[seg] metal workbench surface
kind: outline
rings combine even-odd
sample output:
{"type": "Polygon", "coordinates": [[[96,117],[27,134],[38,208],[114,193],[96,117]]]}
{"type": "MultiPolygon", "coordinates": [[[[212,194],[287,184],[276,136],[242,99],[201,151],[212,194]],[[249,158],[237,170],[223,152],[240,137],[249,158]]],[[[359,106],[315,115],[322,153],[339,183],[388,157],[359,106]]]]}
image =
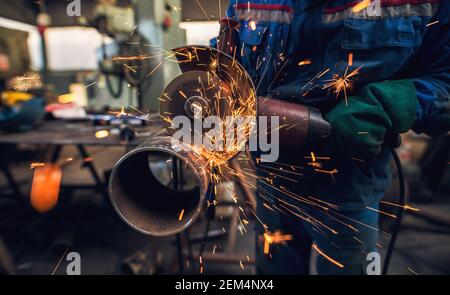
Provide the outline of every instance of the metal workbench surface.
{"type": "Polygon", "coordinates": [[[157,133],[161,130],[162,125],[156,122],[150,123],[146,126],[136,126],[132,128],[139,134],[135,139],[129,142],[122,140],[119,135],[111,134],[104,138],[96,138],[95,133],[101,130],[109,130],[114,126],[93,126],[92,122],[79,122],[57,121],[46,121],[34,128],[28,131],[11,133],[7,132],[0,132],[0,144],[41,144],[64,145],[108,146],[136,146],[146,141],[153,134],[157,133]]]}

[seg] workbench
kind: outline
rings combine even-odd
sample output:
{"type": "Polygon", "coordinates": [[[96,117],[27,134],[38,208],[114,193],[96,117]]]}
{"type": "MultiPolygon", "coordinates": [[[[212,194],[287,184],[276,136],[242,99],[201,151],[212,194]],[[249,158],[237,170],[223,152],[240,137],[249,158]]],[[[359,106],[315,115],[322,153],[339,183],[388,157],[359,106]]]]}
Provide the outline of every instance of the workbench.
{"type": "MultiPolygon", "coordinates": [[[[119,135],[115,135],[110,132],[108,136],[104,138],[96,138],[95,133],[102,130],[110,130],[116,126],[94,126],[92,122],[88,121],[83,121],[75,122],[55,120],[56,121],[46,121],[32,130],[21,132],[8,133],[0,132],[0,150],[2,145],[12,144],[45,145],[53,149],[51,158],[51,162],[56,163],[64,146],[71,145],[76,147],[81,158],[90,160],[84,162],[85,167],[88,169],[95,183],[94,189],[100,192],[104,198],[109,200],[106,183],[102,179],[96,169],[93,161],[86,149],[87,146],[122,147],[128,150],[146,141],[150,136],[159,132],[162,127],[161,122],[150,123],[145,126],[132,126],[137,135],[134,139],[130,141],[122,140],[119,135]]],[[[18,184],[10,170],[8,159],[4,156],[0,154],[0,169],[6,177],[7,183],[16,195],[22,200],[27,200],[21,192],[18,184]]]]}

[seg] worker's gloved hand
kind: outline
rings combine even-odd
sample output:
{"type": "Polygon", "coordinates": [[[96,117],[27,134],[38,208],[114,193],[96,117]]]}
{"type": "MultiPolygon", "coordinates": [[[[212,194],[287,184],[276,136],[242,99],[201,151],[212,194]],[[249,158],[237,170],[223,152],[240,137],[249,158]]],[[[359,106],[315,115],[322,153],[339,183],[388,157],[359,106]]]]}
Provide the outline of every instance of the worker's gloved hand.
{"type": "Polygon", "coordinates": [[[411,80],[398,80],[373,83],[369,84],[362,88],[354,95],[348,98],[348,106],[343,99],[330,111],[324,117],[330,122],[332,129],[331,138],[334,150],[339,154],[344,154],[350,156],[366,158],[373,156],[379,153],[383,144],[387,134],[397,134],[408,131],[413,125],[416,118],[416,107],[418,103],[416,95],[416,88],[411,80]]]}

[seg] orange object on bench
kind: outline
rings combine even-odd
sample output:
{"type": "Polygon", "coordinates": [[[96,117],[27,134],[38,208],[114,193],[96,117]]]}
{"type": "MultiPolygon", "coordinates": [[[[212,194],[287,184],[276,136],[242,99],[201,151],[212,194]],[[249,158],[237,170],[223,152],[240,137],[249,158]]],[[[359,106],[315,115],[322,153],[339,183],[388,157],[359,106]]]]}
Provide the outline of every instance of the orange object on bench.
{"type": "Polygon", "coordinates": [[[47,163],[43,166],[34,168],[34,174],[32,183],[31,194],[31,204],[34,209],[40,213],[44,213],[49,211],[56,206],[58,200],[62,174],[61,167],[57,164],[47,163]]]}

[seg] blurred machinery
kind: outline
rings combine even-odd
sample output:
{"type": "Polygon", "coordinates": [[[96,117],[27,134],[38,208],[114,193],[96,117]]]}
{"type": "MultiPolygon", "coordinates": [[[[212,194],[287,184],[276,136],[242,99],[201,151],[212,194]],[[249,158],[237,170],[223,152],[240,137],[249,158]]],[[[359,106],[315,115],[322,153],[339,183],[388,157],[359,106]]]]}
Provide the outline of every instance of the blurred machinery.
{"type": "Polygon", "coordinates": [[[102,0],[104,1],[99,1],[95,8],[96,22],[101,22],[103,23],[98,23],[97,27],[102,27],[102,31],[111,35],[123,33],[129,35],[135,28],[135,15],[134,10],[130,7],[120,7],[116,6],[116,1],[106,1],[102,0]]]}
{"type": "Polygon", "coordinates": [[[184,44],[185,35],[182,30],[177,27],[180,20],[180,12],[171,9],[171,5],[177,5],[179,1],[171,1],[170,5],[162,1],[147,1],[137,0],[132,2],[132,7],[118,7],[114,1],[99,1],[96,7],[94,19],[92,23],[102,35],[112,38],[113,42],[106,43],[103,37],[100,57],[99,68],[104,75],[106,87],[113,98],[120,98],[125,87],[135,87],[137,97],[137,107],[158,111],[158,105],[157,98],[167,84],[178,72],[177,66],[172,63],[164,62],[165,57],[163,51],[184,44]]]}
{"type": "Polygon", "coordinates": [[[42,120],[45,114],[44,109],[44,101],[29,92],[30,90],[41,87],[39,75],[35,74],[25,75],[30,69],[30,57],[27,44],[28,33],[4,28],[0,28],[0,90],[2,91],[0,103],[0,130],[5,131],[26,130],[31,128],[42,120]]]}
{"type": "Polygon", "coordinates": [[[0,79],[5,79],[22,74],[29,70],[30,64],[30,58],[27,43],[28,33],[21,31],[13,30],[4,28],[0,28],[0,79]]]}
{"type": "Polygon", "coordinates": [[[0,131],[23,131],[28,130],[42,121],[45,115],[45,106],[43,100],[27,93],[15,92],[2,92],[2,107],[0,113],[0,131]]]}

